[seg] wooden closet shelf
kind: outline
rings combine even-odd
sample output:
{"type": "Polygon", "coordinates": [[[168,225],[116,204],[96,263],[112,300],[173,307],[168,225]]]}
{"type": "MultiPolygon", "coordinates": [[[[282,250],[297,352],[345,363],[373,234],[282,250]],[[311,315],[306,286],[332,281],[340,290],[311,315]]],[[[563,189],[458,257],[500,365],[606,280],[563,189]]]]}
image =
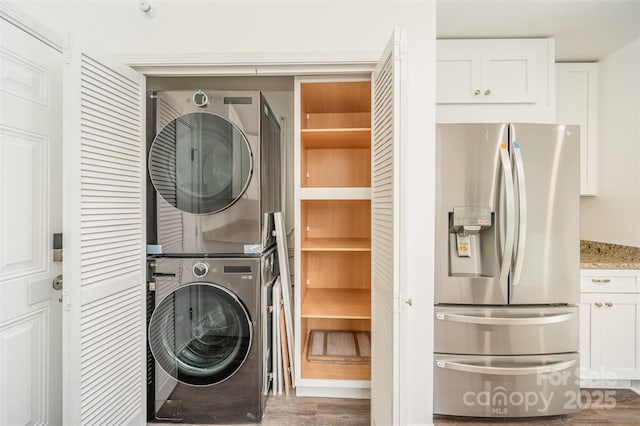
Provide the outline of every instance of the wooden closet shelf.
{"type": "Polygon", "coordinates": [[[340,128],[344,129],[349,128],[371,128],[371,112],[339,112],[331,113],[327,113],[305,113],[301,122],[301,131],[303,132],[308,129],[333,129],[340,128]]]}
{"type": "Polygon", "coordinates": [[[308,288],[305,298],[302,303],[301,313],[301,317],[306,318],[330,318],[353,319],[371,319],[371,298],[369,290],[352,289],[318,288],[308,288]]]}
{"type": "Polygon", "coordinates": [[[367,238],[312,238],[308,239],[302,240],[301,251],[371,251],[371,240],[367,238]]]}
{"type": "Polygon", "coordinates": [[[360,133],[370,133],[371,129],[370,127],[354,127],[352,128],[313,128],[301,129],[301,133],[307,136],[311,134],[323,134],[330,133],[328,134],[343,133],[347,134],[360,133]]]}
{"type": "Polygon", "coordinates": [[[371,134],[369,128],[355,128],[351,129],[312,129],[302,130],[302,145],[306,150],[313,149],[370,149],[371,145],[371,134]]]}

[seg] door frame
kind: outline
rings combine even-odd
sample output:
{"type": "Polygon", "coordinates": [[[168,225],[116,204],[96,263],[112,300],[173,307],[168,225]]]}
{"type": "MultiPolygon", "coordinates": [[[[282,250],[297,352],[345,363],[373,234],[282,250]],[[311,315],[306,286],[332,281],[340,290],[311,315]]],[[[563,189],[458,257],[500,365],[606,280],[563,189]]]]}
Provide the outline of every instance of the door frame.
{"type": "Polygon", "coordinates": [[[119,57],[126,65],[141,73],[146,77],[203,77],[226,76],[236,77],[249,76],[255,77],[272,76],[342,75],[372,73],[379,59],[380,52],[362,51],[354,51],[347,54],[332,54],[328,53],[314,54],[307,52],[293,52],[289,53],[277,52],[245,54],[211,54],[206,56],[185,54],[177,54],[165,56],[141,55],[124,55],[119,57]]]}

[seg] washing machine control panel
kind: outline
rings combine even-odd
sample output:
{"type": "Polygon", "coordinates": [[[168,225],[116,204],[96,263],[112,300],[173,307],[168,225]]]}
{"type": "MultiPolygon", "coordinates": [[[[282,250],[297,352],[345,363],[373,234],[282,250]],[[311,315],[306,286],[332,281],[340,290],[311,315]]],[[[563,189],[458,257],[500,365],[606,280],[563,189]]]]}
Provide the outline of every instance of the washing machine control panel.
{"type": "Polygon", "coordinates": [[[195,277],[201,278],[205,276],[206,276],[209,271],[209,266],[208,264],[203,262],[198,262],[200,263],[196,263],[193,267],[193,273],[195,277]]]}

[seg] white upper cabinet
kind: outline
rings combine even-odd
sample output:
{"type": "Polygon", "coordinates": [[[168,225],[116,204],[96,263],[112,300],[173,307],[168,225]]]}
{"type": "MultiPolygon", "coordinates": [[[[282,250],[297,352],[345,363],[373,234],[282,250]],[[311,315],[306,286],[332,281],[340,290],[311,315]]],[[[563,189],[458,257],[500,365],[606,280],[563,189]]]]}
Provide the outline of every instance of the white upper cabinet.
{"type": "Polygon", "coordinates": [[[535,103],[537,99],[537,56],[535,51],[519,50],[506,50],[494,45],[495,40],[438,40],[437,77],[437,103],[442,104],[491,103],[535,103]]]}
{"type": "Polygon", "coordinates": [[[555,117],[554,88],[554,43],[552,39],[476,39],[472,40],[437,40],[437,82],[436,93],[438,122],[502,122],[507,121],[530,122],[553,122],[555,117]]]}
{"type": "Polygon", "coordinates": [[[575,124],[580,126],[580,195],[597,195],[597,169],[598,135],[598,63],[557,63],[556,68],[557,86],[556,90],[557,96],[557,122],[561,124],[575,124]]]}

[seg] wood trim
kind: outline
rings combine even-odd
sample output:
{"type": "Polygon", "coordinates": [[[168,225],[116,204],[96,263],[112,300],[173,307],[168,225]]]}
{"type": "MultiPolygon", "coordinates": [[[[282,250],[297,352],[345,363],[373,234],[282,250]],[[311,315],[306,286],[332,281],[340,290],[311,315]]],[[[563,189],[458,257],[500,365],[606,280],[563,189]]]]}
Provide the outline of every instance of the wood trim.
{"type": "Polygon", "coordinates": [[[63,37],[51,29],[27,14],[14,4],[4,1],[0,3],[0,18],[24,31],[62,54],[64,44],[63,37]]]}
{"type": "Polygon", "coordinates": [[[377,61],[379,53],[366,51],[341,53],[333,52],[319,52],[315,54],[308,52],[260,52],[205,54],[143,54],[123,55],[119,58],[127,65],[148,76],[239,76],[244,75],[277,76],[332,75],[339,74],[343,75],[364,74],[369,75],[373,70],[377,61]]]}

